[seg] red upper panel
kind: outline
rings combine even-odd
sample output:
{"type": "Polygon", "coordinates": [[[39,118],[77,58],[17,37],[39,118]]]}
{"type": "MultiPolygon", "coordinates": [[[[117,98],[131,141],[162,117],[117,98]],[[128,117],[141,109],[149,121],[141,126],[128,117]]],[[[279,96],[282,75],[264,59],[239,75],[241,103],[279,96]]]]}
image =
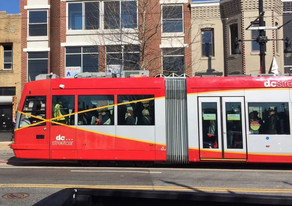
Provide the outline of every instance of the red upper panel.
{"type": "Polygon", "coordinates": [[[77,79],[52,79],[52,89],[58,89],[60,88],[60,84],[63,84],[65,89],[93,89],[91,88],[100,89],[162,89],[164,86],[164,79],[162,78],[87,78],[81,79],[75,78],[77,79]]]}
{"type": "Polygon", "coordinates": [[[265,88],[292,88],[292,76],[265,76],[261,77],[203,77],[187,78],[187,93],[191,93],[199,91],[218,91],[223,90],[242,89],[265,88]]]}

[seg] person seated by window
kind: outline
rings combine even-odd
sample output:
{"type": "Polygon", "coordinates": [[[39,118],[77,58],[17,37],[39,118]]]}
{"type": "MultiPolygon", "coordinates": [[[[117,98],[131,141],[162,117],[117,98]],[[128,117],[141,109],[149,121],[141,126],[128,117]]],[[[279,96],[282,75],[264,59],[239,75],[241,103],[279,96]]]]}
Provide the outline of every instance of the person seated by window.
{"type": "Polygon", "coordinates": [[[136,119],[133,112],[133,108],[132,107],[128,107],[127,110],[126,115],[126,119],[125,117],[126,121],[126,125],[135,125],[136,123],[136,119]]]}
{"type": "Polygon", "coordinates": [[[269,112],[268,117],[265,124],[266,124],[266,133],[269,134],[277,134],[278,132],[278,127],[277,123],[279,122],[279,118],[274,109],[269,109],[269,112]]]}
{"type": "Polygon", "coordinates": [[[216,122],[215,120],[211,120],[210,119],[208,128],[207,137],[208,147],[211,148],[218,148],[217,133],[216,122]]]}
{"type": "Polygon", "coordinates": [[[111,125],[113,122],[109,111],[103,110],[99,112],[98,118],[96,118],[96,120],[95,124],[98,125],[111,125]]]}
{"type": "Polygon", "coordinates": [[[250,133],[253,134],[259,134],[262,129],[261,126],[262,128],[263,123],[261,119],[261,118],[258,117],[258,112],[256,111],[252,111],[254,112],[250,112],[249,117],[249,121],[250,133]]]}
{"type": "Polygon", "coordinates": [[[29,116],[23,115],[21,115],[20,127],[24,127],[30,125],[31,123],[28,117],[29,116]]]}
{"type": "Polygon", "coordinates": [[[140,121],[139,121],[141,125],[152,125],[152,119],[151,117],[148,109],[143,109],[142,112],[142,116],[140,121]]]}

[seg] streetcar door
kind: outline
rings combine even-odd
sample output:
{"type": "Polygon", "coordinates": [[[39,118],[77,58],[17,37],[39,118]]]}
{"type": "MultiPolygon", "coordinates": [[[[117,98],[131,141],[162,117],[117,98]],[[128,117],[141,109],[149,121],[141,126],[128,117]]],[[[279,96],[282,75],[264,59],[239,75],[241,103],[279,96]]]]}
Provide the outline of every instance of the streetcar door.
{"type": "Polygon", "coordinates": [[[30,158],[49,159],[49,135],[48,124],[49,124],[46,120],[48,116],[47,105],[47,96],[43,95],[32,95],[30,96],[26,96],[23,102],[19,103],[21,104],[20,111],[18,111],[17,116],[15,135],[15,144],[17,145],[16,149],[24,150],[18,154],[16,153],[17,157],[30,158]]]}
{"type": "Polygon", "coordinates": [[[53,91],[54,93],[52,96],[51,104],[50,138],[50,159],[76,159],[76,129],[74,124],[75,122],[74,106],[75,104],[75,97],[73,93],[69,94],[65,91],[66,92],[60,91],[53,91]]]}
{"type": "Polygon", "coordinates": [[[223,123],[223,152],[224,150],[223,158],[228,159],[239,159],[246,160],[246,137],[245,126],[244,105],[244,101],[243,97],[222,97],[222,106],[223,112],[222,110],[223,117],[222,115],[223,123]]]}
{"type": "Polygon", "coordinates": [[[199,112],[200,144],[200,156],[201,160],[225,160],[232,160],[239,161],[246,160],[246,135],[245,130],[244,107],[244,99],[241,97],[199,97],[199,112]]]}
{"type": "Polygon", "coordinates": [[[222,135],[221,126],[221,114],[220,97],[203,97],[199,99],[199,117],[200,139],[200,159],[222,159],[222,151],[223,149],[222,144],[222,140],[221,133],[222,135]]]}

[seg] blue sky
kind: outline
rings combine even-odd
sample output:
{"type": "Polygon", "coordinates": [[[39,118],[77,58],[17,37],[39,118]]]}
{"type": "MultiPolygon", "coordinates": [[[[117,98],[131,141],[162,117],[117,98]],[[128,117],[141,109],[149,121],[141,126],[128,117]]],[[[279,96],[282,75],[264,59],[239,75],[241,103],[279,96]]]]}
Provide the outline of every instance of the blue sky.
{"type": "Polygon", "coordinates": [[[0,11],[7,11],[7,13],[14,14],[21,12],[19,10],[19,1],[21,0],[0,0],[0,11]]]}

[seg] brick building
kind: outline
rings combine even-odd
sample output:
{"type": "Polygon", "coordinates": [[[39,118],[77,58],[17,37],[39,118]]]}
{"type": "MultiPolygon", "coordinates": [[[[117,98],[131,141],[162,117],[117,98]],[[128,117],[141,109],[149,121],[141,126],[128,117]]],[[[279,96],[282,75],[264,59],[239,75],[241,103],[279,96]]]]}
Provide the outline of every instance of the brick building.
{"type": "MultiPolygon", "coordinates": [[[[113,71],[119,75],[121,71],[134,70],[140,71],[149,70],[151,76],[175,73],[179,75],[184,73],[190,76],[199,75],[211,72],[216,75],[245,74],[260,74],[259,44],[254,40],[258,35],[258,31],[249,29],[258,26],[258,0],[195,0],[191,2],[187,0],[162,0],[158,1],[138,0],[103,1],[69,0],[20,0],[20,7],[22,15],[22,83],[34,80],[37,75],[43,73],[55,73],[61,77],[72,78],[78,73],[85,72],[100,72],[113,71]]],[[[288,27],[282,27],[277,30],[266,30],[266,36],[270,40],[266,43],[265,62],[267,74],[275,56],[280,73],[288,73],[291,64],[289,57],[284,56],[285,43],[282,39],[290,35],[288,27]]],[[[263,0],[265,26],[270,27],[279,27],[289,20],[291,0],[263,0]]]]}
{"type": "Polygon", "coordinates": [[[17,14],[8,14],[5,12],[0,12],[0,132],[5,131],[10,131],[13,129],[12,124],[12,119],[15,118],[16,103],[19,98],[21,94],[21,57],[20,59],[21,51],[21,15],[17,14]]]}
{"type": "MultiPolygon", "coordinates": [[[[192,47],[192,51],[193,71],[200,74],[209,71],[213,70],[220,73],[221,71],[224,75],[241,74],[259,74],[261,71],[259,53],[260,55],[259,45],[255,40],[258,36],[258,30],[252,29],[259,26],[259,0],[212,0],[208,1],[194,0],[191,4],[192,22],[192,38],[195,43],[192,47]]],[[[283,26],[280,29],[266,30],[267,39],[265,57],[266,72],[267,74],[274,58],[274,56],[278,65],[280,73],[284,74],[284,55],[283,26]]],[[[263,0],[264,20],[266,27],[272,28],[280,27],[283,23],[283,3],[288,1],[274,0],[263,0]]]]}
{"type": "Polygon", "coordinates": [[[98,72],[113,71],[119,74],[121,70],[149,70],[151,76],[173,73],[181,74],[183,73],[192,74],[190,44],[190,10],[188,0],[173,1],[169,0],[153,1],[143,0],[111,1],[57,0],[20,0],[20,6],[22,17],[22,66],[22,82],[35,80],[37,75],[43,73],[54,73],[62,77],[72,78],[76,73],[85,72],[98,72]]]}

